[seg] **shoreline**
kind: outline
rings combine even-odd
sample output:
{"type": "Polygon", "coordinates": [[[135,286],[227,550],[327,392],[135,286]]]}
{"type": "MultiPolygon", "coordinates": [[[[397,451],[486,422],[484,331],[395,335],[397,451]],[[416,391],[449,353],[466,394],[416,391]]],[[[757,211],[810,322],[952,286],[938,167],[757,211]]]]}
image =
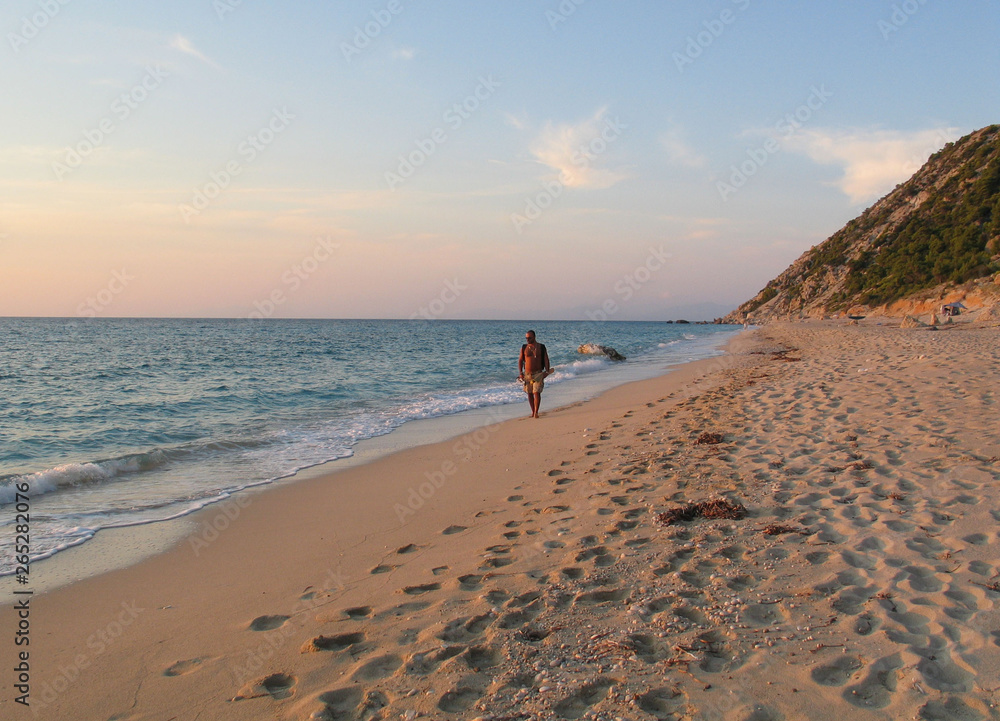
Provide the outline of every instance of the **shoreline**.
{"type": "MultiPolygon", "coordinates": [[[[694,392],[694,383],[727,362],[725,355],[682,364],[662,375],[613,387],[595,398],[544,411],[542,419],[517,418],[481,428],[451,440],[407,448],[366,463],[281,486],[263,487],[241,505],[207,507],[189,517],[191,533],[165,549],[128,566],[84,578],[30,599],[39,628],[32,639],[36,709],[42,704],[40,715],[89,712],[131,705],[117,690],[142,685],[146,670],[122,666],[121,658],[146,658],[154,643],[171,660],[151,677],[153,687],[176,678],[189,679],[188,671],[212,664],[212,688],[225,687],[232,698],[246,681],[239,650],[226,642],[208,654],[189,654],[173,647],[250,629],[269,628],[269,618],[297,618],[325,611],[334,595],[362,608],[386,581],[420,589],[428,568],[447,567],[445,560],[429,562],[431,544],[439,538],[451,541],[443,556],[460,553],[492,531],[487,509],[503,503],[531,470],[522,459],[510,458],[508,448],[534,446],[527,458],[533,464],[545,451],[537,429],[544,426],[558,454],[580,447],[580,433],[612,412],[632,406],[656,387],[666,386],[674,393],[694,392]],[[421,505],[410,499],[430,477],[447,479],[421,505]],[[421,568],[408,568],[384,561],[412,553],[421,558],[421,568]],[[483,476],[481,466],[495,467],[497,452],[505,466],[502,477],[483,476]],[[222,532],[205,534],[208,524],[223,517],[228,521],[222,532]],[[83,675],[96,684],[85,689],[75,681],[83,675]],[[332,513],[336,523],[326,531],[326,513],[332,513]],[[218,613],[241,620],[219,622],[218,613]],[[350,513],[349,508],[370,508],[368,513],[350,513]],[[284,598],[276,610],[269,598],[284,598]]],[[[12,707],[11,684],[0,686],[0,709],[12,707]]],[[[13,607],[0,606],[0,626],[9,626],[13,607]]],[[[243,718],[247,708],[231,708],[218,718],[243,718]]],[[[267,654],[259,647],[249,653],[250,661],[267,654]]],[[[288,650],[299,645],[281,637],[288,650]]]]}
{"type": "MultiPolygon", "coordinates": [[[[478,429],[453,440],[408,449],[364,465],[258,493],[214,534],[201,533],[150,560],[32,598],[32,692],[39,718],[228,719],[518,719],[809,718],[814,720],[992,718],[1000,701],[996,519],[1000,516],[1000,431],[995,422],[1000,360],[996,331],[969,328],[947,334],[818,323],[770,325],[733,339],[727,355],[684,365],[673,373],[615,388],[589,401],[478,429]],[[666,522],[661,514],[711,499],[742,505],[743,514],[666,522]]],[[[10,682],[0,686],[0,709],[14,708],[10,682]]],[[[12,628],[14,611],[0,607],[0,627],[12,628]]]]}
{"type": "MultiPolygon", "coordinates": [[[[33,582],[35,593],[45,593],[85,579],[128,567],[167,551],[181,542],[199,526],[201,516],[217,517],[215,509],[236,499],[363,465],[413,447],[444,442],[482,427],[522,417],[522,402],[468,409],[458,413],[408,421],[388,433],[364,439],[355,445],[351,455],[310,466],[288,475],[238,491],[177,517],[126,526],[101,529],[87,540],[32,563],[33,571],[44,580],[33,582]]],[[[632,370],[641,378],[627,380],[608,386],[601,382],[600,373],[597,378],[586,375],[547,388],[546,395],[554,410],[590,400],[621,386],[665,375],[693,361],[685,361],[662,366],[654,376],[646,369],[632,370]]],[[[18,588],[15,575],[0,576],[0,607],[15,603],[14,591],[18,588]]],[[[726,345],[743,331],[734,329],[715,345],[716,351],[723,352],[726,345]]]]}

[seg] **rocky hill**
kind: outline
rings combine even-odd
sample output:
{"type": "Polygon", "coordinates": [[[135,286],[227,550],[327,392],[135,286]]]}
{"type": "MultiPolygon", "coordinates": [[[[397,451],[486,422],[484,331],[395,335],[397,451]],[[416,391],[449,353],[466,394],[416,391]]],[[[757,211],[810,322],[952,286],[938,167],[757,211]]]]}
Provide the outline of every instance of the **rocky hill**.
{"type": "Polygon", "coordinates": [[[970,134],[940,150],[913,176],[821,244],[812,247],[754,297],[722,320],[741,323],[744,316],[755,322],[802,315],[815,317],[845,313],[904,315],[957,299],[988,306],[1000,300],[1000,286],[992,281],[1000,269],[1000,125],[992,125],[970,134]]]}

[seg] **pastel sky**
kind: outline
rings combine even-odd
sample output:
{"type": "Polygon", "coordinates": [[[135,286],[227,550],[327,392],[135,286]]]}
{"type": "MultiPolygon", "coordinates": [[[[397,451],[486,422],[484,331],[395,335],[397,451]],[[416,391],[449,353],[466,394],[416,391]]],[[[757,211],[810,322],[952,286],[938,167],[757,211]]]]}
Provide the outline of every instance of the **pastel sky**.
{"type": "Polygon", "coordinates": [[[0,82],[6,107],[0,117],[0,315],[379,318],[656,319],[717,316],[753,295],[806,249],[820,242],[917,170],[931,152],[979,127],[1000,122],[1000,5],[993,0],[779,2],[775,0],[470,0],[266,3],[253,0],[187,0],[96,3],[83,0],[8,0],[0,11],[0,82]]]}

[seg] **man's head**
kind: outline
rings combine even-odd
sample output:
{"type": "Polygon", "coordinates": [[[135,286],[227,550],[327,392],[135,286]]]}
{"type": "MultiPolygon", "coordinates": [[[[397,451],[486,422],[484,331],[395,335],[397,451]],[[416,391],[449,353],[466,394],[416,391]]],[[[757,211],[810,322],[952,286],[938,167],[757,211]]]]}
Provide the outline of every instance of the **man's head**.
{"type": "Polygon", "coordinates": [[[528,330],[525,337],[528,343],[535,343],[535,335],[536,335],[534,330],[528,330]]]}

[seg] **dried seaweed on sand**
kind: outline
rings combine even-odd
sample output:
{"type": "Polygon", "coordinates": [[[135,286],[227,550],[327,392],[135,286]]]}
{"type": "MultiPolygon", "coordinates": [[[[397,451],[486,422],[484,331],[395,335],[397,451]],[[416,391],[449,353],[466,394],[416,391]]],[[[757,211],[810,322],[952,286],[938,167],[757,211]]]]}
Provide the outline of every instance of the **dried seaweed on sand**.
{"type": "Polygon", "coordinates": [[[774,523],[776,524],[770,524],[761,529],[765,535],[778,535],[790,533],[804,533],[803,529],[788,525],[774,523]]]}
{"type": "Polygon", "coordinates": [[[747,516],[747,509],[740,503],[725,499],[714,499],[712,500],[689,503],[682,507],[658,513],[656,519],[662,525],[670,525],[676,522],[693,520],[697,518],[739,520],[747,516]]]}

